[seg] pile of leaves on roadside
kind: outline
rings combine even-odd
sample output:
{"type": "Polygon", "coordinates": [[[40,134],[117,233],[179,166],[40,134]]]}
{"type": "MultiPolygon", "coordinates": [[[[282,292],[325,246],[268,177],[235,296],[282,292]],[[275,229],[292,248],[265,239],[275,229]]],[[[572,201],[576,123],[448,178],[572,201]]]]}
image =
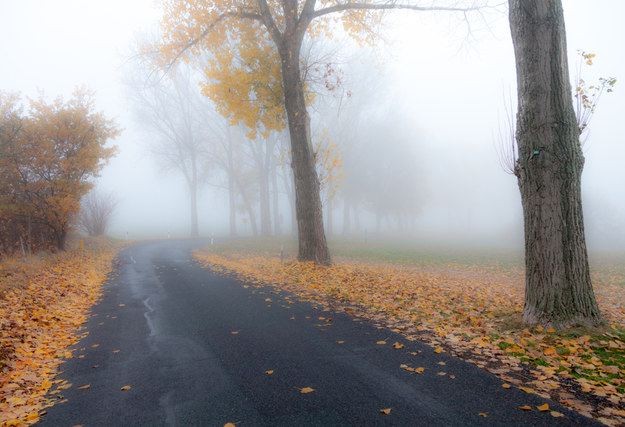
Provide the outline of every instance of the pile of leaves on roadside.
{"type": "Polygon", "coordinates": [[[37,422],[47,407],[59,399],[63,389],[72,385],[55,378],[62,360],[73,357],[69,347],[81,338],[80,327],[87,319],[89,309],[101,296],[101,284],[111,270],[112,260],[116,252],[113,246],[100,246],[96,249],[68,252],[29,259],[6,259],[1,262],[6,267],[0,270],[0,287],[2,291],[0,298],[0,350],[0,425],[7,426],[28,425],[37,422]]]}
{"type": "Polygon", "coordinates": [[[608,325],[595,330],[570,328],[562,331],[525,327],[521,321],[523,302],[523,271],[510,267],[448,265],[412,266],[384,263],[367,263],[344,258],[329,266],[293,261],[282,264],[279,257],[269,254],[217,253],[208,248],[196,252],[196,258],[212,270],[253,282],[274,285],[310,300],[346,311],[402,333],[410,339],[418,339],[458,356],[494,373],[504,380],[526,391],[556,400],[581,413],[610,425],[625,425],[625,292],[625,271],[600,271],[594,279],[596,295],[608,325]]]}

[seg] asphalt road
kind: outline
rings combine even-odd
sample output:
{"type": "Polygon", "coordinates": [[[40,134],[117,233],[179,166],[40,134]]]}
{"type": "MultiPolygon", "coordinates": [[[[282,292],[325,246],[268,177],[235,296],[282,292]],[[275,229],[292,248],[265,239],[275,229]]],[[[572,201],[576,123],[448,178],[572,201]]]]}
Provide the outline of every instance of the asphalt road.
{"type": "Polygon", "coordinates": [[[113,277],[105,285],[105,297],[94,308],[86,328],[89,335],[76,346],[76,356],[62,365],[62,377],[73,384],[62,396],[66,401],[50,408],[40,425],[59,426],[222,426],[229,422],[238,426],[361,426],[384,425],[408,426],[535,425],[594,425],[593,421],[533,394],[501,387],[501,379],[421,343],[404,340],[401,335],[297,299],[292,294],[215,275],[194,262],[191,249],[207,242],[188,240],[138,243],[121,253],[113,277]],[[567,417],[554,419],[549,412],[537,412],[536,407],[545,403],[567,417]],[[402,364],[426,369],[419,375],[400,368],[402,364]],[[530,405],[534,411],[519,410],[519,406],[530,405]],[[392,348],[395,341],[405,345],[402,349],[392,348]],[[306,386],[315,390],[306,394],[301,392],[306,386]],[[390,415],[379,412],[391,407],[390,415]],[[88,384],[89,389],[77,389],[88,384]]]}

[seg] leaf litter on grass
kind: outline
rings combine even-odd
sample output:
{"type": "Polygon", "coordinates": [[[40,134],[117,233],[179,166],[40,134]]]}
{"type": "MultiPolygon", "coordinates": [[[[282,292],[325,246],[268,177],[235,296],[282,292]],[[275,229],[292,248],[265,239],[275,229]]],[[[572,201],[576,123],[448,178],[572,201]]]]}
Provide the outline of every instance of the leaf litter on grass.
{"type": "Polygon", "coordinates": [[[523,304],[524,278],[522,268],[514,265],[463,265],[458,263],[410,265],[381,262],[368,262],[342,257],[335,257],[335,264],[327,266],[295,261],[281,262],[280,257],[266,253],[216,252],[207,247],[195,252],[196,258],[213,271],[231,275],[252,283],[273,285],[294,293],[307,300],[341,309],[354,316],[360,316],[403,334],[409,339],[418,339],[434,346],[436,352],[446,351],[492,372],[507,382],[527,391],[556,400],[583,414],[611,424],[625,424],[625,268],[601,269],[594,273],[595,293],[608,327],[597,331],[572,328],[562,331],[551,329],[525,327],[521,321],[523,304]]]}

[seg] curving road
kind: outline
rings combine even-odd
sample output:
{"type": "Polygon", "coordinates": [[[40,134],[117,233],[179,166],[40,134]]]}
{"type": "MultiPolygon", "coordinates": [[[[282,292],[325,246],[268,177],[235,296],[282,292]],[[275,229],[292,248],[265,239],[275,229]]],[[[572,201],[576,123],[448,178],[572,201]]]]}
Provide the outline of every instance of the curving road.
{"type": "Polygon", "coordinates": [[[121,252],[113,277],[105,284],[105,296],[94,309],[86,328],[89,333],[76,347],[75,357],[62,364],[62,377],[74,385],[63,393],[66,401],[50,408],[40,425],[59,426],[222,426],[229,422],[240,426],[358,426],[381,425],[411,426],[532,425],[596,425],[593,421],[535,395],[501,387],[502,381],[486,372],[443,353],[437,355],[430,346],[404,340],[402,336],[306,302],[299,302],[291,294],[214,275],[193,261],[192,249],[208,242],[199,240],[141,242],[121,252]],[[534,408],[545,403],[567,417],[555,418],[534,408]],[[422,374],[415,374],[400,368],[400,364],[426,368],[422,374]],[[535,409],[529,413],[518,408],[528,404],[535,409]],[[396,341],[406,346],[400,350],[391,346],[396,341]],[[379,412],[391,407],[389,415],[379,412]],[[383,339],[387,345],[375,344],[383,339]],[[303,394],[307,387],[315,390],[303,394]],[[89,389],[77,389],[88,384],[89,389]]]}

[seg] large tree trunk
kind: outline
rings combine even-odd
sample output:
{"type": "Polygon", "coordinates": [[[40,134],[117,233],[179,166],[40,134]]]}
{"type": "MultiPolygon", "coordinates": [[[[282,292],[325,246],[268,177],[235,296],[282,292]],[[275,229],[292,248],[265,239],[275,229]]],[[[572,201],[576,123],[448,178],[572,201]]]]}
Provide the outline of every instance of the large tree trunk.
{"type": "Polygon", "coordinates": [[[273,212],[274,228],[274,235],[281,235],[281,228],[280,219],[281,217],[279,205],[279,190],[278,186],[276,166],[275,161],[273,155],[270,158],[270,168],[272,191],[273,212]]]}
{"type": "Polygon", "coordinates": [[[299,62],[301,41],[297,37],[283,37],[283,42],[279,49],[282,65],[282,72],[284,88],[285,102],[292,153],[292,165],[295,187],[295,202],[299,244],[298,259],[302,261],[313,261],[319,263],[331,263],[325,235],[322,216],[322,206],[320,196],[320,185],[315,166],[315,156],[311,140],[310,127],[310,119],[306,108],[303,84],[301,79],[299,62]]]}
{"type": "Polygon", "coordinates": [[[269,182],[269,169],[270,165],[269,152],[269,144],[266,140],[263,144],[265,146],[259,148],[258,156],[259,176],[260,180],[259,184],[260,190],[260,204],[261,236],[271,236],[271,216],[269,182]]]}
{"type": "Polygon", "coordinates": [[[518,160],[516,172],[520,189],[524,214],[526,281],[524,319],[525,323],[561,326],[578,323],[599,322],[601,318],[591,283],[584,232],[581,197],[581,176],[584,160],[579,141],[579,132],[572,104],[567,58],[565,30],[561,0],[509,0],[510,12],[510,24],[516,59],[518,92],[517,140],[518,144],[518,160]]]}
{"type": "Polygon", "coordinates": [[[228,158],[228,167],[227,171],[228,175],[228,186],[229,208],[229,217],[230,237],[234,237],[237,236],[236,221],[236,193],[234,176],[236,172],[234,166],[232,137],[228,126],[227,134],[228,140],[227,160],[228,158]]]}

